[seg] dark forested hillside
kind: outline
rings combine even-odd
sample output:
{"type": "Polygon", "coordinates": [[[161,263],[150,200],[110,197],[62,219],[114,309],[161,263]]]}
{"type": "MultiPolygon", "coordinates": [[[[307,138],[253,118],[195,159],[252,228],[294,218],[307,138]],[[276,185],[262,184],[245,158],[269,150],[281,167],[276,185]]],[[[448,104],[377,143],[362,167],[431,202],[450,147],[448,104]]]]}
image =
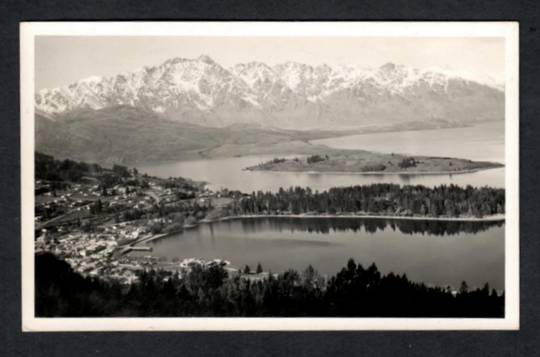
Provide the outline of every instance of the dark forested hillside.
{"type": "Polygon", "coordinates": [[[68,159],[60,161],[55,159],[53,156],[47,155],[36,151],[35,156],[35,178],[39,180],[60,181],[71,181],[75,182],[80,180],[84,175],[92,176],[105,171],[102,167],[96,164],[90,164],[82,162],[78,162],[68,159]]]}
{"type": "Polygon", "coordinates": [[[452,292],[447,288],[428,287],[423,284],[411,282],[405,275],[388,274],[383,276],[374,264],[366,268],[350,259],[345,267],[327,281],[310,266],[302,273],[292,270],[261,280],[251,281],[239,275],[228,277],[227,272],[218,266],[207,268],[196,267],[185,278],[179,278],[177,274],[161,271],[150,271],[139,274],[140,282],[125,288],[117,283],[107,283],[84,278],[72,271],[68,264],[48,253],[36,255],[36,316],[43,317],[147,316],[163,317],[184,316],[276,316],[413,317],[504,317],[504,296],[490,290],[487,285],[480,289],[469,289],[464,281],[458,292],[452,292]]]}
{"type": "Polygon", "coordinates": [[[342,187],[332,188],[327,191],[319,192],[306,188],[295,187],[287,190],[281,189],[277,193],[259,191],[241,199],[233,208],[235,214],[278,214],[289,213],[293,214],[314,213],[322,214],[359,213],[383,215],[449,217],[482,217],[487,215],[500,214],[504,213],[505,201],[505,190],[487,187],[475,188],[471,186],[463,187],[453,185],[447,186],[443,185],[431,188],[419,185],[415,186],[403,186],[392,184],[373,184],[364,186],[342,187]]]}

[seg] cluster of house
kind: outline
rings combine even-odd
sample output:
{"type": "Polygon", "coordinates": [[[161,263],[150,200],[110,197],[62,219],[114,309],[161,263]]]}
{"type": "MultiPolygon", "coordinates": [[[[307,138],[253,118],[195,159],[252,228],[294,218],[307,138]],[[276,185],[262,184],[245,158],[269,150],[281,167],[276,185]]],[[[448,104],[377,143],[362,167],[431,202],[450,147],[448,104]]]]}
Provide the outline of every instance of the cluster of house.
{"type": "Polygon", "coordinates": [[[47,229],[43,229],[40,236],[35,240],[35,252],[48,251],[63,259],[70,264],[73,270],[84,276],[97,277],[104,279],[114,279],[126,284],[130,284],[138,279],[135,272],[144,268],[137,264],[133,265],[129,261],[129,257],[121,257],[121,246],[137,240],[146,235],[150,235],[146,226],[133,225],[126,222],[121,223],[100,225],[96,232],[88,233],[77,230],[58,235],[49,235],[47,229]]]}
{"type": "MultiPolygon", "coordinates": [[[[183,272],[190,272],[194,266],[209,267],[216,265],[223,267],[230,273],[237,270],[229,267],[229,262],[217,259],[209,261],[194,258],[165,262],[151,256],[125,255],[127,246],[134,250],[134,243],[142,241],[155,235],[151,228],[157,224],[168,225],[175,223],[171,217],[160,217],[136,222],[132,221],[116,223],[111,223],[111,215],[98,215],[90,209],[99,200],[103,208],[120,212],[130,208],[141,209],[151,208],[156,202],[166,206],[180,200],[190,200],[191,204],[195,203],[200,207],[210,208],[212,196],[221,196],[203,188],[198,189],[187,184],[173,187],[165,187],[159,182],[149,181],[147,186],[143,188],[121,184],[105,190],[96,182],[71,184],[68,189],[52,190],[48,183],[37,180],[36,185],[36,235],[42,234],[35,241],[35,252],[49,251],[68,262],[74,270],[84,276],[115,280],[127,285],[137,281],[137,271],[161,268],[183,272]],[[100,222],[89,232],[82,228],[81,223],[97,218],[100,222]],[[52,229],[55,233],[47,232],[52,229]]],[[[183,225],[190,224],[188,219],[183,225]]]]}
{"type": "MultiPolygon", "coordinates": [[[[96,198],[101,196],[100,192],[97,190],[98,186],[96,185],[88,187],[80,184],[76,184],[68,191],[60,191],[52,190],[36,195],[35,210],[36,213],[35,220],[37,224],[49,218],[49,216],[56,216],[59,211],[64,212],[72,211],[88,210],[89,208],[88,204],[96,200],[96,198]]],[[[47,187],[44,183],[39,187],[47,187]]]]}
{"type": "MultiPolygon", "coordinates": [[[[132,284],[138,280],[137,272],[160,268],[177,271],[182,275],[189,272],[196,266],[207,268],[214,266],[227,267],[231,262],[218,259],[208,261],[192,258],[170,262],[151,256],[132,256],[119,254],[119,239],[135,238],[141,233],[139,228],[132,229],[126,226],[114,225],[99,233],[93,233],[73,232],[57,238],[49,239],[46,232],[36,239],[35,252],[48,251],[63,259],[77,272],[86,277],[92,277],[104,280],[114,280],[126,285],[132,284]]],[[[230,273],[236,270],[232,268],[226,268],[230,273]]]]}
{"type": "Polygon", "coordinates": [[[137,271],[153,269],[161,265],[166,268],[181,271],[190,271],[195,264],[207,267],[217,264],[224,266],[229,265],[229,262],[218,260],[206,261],[195,259],[188,259],[170,264],[164,264],[156,258],[149,256],[143,258],[139,256],[122,255],[124,248],[130,244],[153,236],[148,224],[140,225],[135,225],[131,222],[122,222],[111,224],[105,224],[98,226],[95,232],[86,232],[75,230],[59,234],[49,234],[46,229],[41,230],[41,235],[35,240],[35,252],[48,251],[63,259],[70,264],[73,270],[84,276],[95,277],[102,279],[113,279],[129,285],[137,280],[137,271]]]}
{"type": "Polygon", "coordinates": [[[39,182],[39,179],[36,184],[43,189],[36,189],[36,192],[40,191],[36,198],[35,206],[36,210],[36,223],[48,218],[45,212],[48,211],[54,216],[54,211],[60,210],[65,212],[86,211],[90,211],[90,204],[100,199],[105,206],[118,209],[127,208],[146,208],[150,206],[152,202],[152,197],[140,197],[137,191],[133,187],[130,193],[128,186],[120,185],[116,185],[109,190],[110,194],[105,194],[102,188],[97,184],[92,185],[76,183],[71,185],[68,190],[52,190],[44,183],[39,182]],[[41,191],[47,189],[46,193],[41,191]]]}
{"type": "Polygon", "coordinates": [[[148,228],[145,226],[133,225],[126,222],[121,223],[104,225],[99,227],[98,229],[107,235],[115,237],[120,246],[134,241],[135,241],[149,232],[148,228]]]}
{"type": "Polygon", "coordinates": [[[48,251],[65,260],[71,266],[73,270],[84,276],[95,277],[106,277],[115,278],[124,283],[131,283],[136,277],[134,273],[128,269],[124,269],[119,265],[114,253],[119,245],[114,235],[106,233],[91,233],[75,232],[51,239],[47,235],[46,231],[41,236],[36,239],[35,248],[36,252],[44,251],[48,251]]]}
{"type": "Polygon", "coordinates": [[[113,225],[109,225],[98,233],[73,232],[53,239],[48,238],[46,232],[36,239],[35,246],[35,252],[49,251],[69,263],[73,270],[86,277],[98,278],[102,280],[113,280],[125,285],[129,285],[138,281],[138,272],[161,269],[178,272],[182,276],[189,273],[197,266],[206,269],[216,266],[223,267],[230,277],[241,272],[242,278],[254,281],[268,278],[270,274],[266,272],[256,273],[244,273],[231,266],[229,261],[221,259],[208,260],[193,258],[167,260],[163,257],[159,258],[151,255],[122,255],[119,243],[130,239],[137,239],[146,234],[142,227],[131,227],[123,223],[113,225]]]}

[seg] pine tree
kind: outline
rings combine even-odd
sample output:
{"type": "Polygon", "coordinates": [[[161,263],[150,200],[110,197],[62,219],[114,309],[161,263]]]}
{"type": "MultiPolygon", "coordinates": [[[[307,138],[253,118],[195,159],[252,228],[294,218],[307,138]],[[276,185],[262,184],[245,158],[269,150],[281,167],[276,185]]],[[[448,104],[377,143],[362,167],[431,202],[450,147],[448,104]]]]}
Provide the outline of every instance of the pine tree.
{"type": "Polygon", "coordinates": [[[464,294],[467,293],[469,288],[468,287],[467,283],[464,281],[462,281],[461,285],[459,290],[460,294],[464,294]]]}
{"type": "Polygon", "coordinates": [[[262,273],[263,271],[263,269],[260,263],[260,261],[257,265],[256,272],[258,274],[262,273]]]}

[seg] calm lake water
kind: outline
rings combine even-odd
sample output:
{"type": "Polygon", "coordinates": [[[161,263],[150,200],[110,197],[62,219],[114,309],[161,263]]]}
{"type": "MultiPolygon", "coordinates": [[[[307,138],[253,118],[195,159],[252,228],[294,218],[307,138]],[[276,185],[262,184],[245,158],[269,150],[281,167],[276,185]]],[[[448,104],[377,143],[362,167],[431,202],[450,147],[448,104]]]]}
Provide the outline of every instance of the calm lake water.
{"type": "Polygon", "coordinates": [[[462,280],[466,280],[469,286],[480,286],[487,282],[495,289],[504,289],[504,223],[488,223],[384,220],[379,219],[325,218],[281,218],[252,218],[204,224],[180,234],[149,243],[153,248],[153,254],[159,256],[186,258],[193,257],[207,259],[220,258],[230,260],[233,267],[242,267],[247,264],[254,270],[259,261],[265,270],[280,272],[290,268],[302,271],[311,263],[321,274],[333,275],[344,266],[350,256],[366,267],[375,261],[381,272],[406,273],[410,279],[436,285],[458,287],[462,280]]]}
{"type": "MultiPolygon", "coordinates": [[[[301,186],[308,186],[315,190],[324,190],[332,187],[377,183],[418,184],[429,186],[445,184],[504,187],[504,168],[486,170],[474,173],[451,175],[379,175],[295,173],[255,171],[243,171],[246,167],[270,160],[274,156],[251,156],[245,157],[210,159],[167,163],[141,167],[142,172],[161,177],[181,176],[207,182],[211,189],[227,188],[247,192],[266,190],[277,191],[280,187],[301,186]]],[[[504,162],[504,123],[488,123],[472,127],[464,128],[386,133],[350,136],[319,140],[313,142],[337,148],[358,149],[385,152],[390,152],[437,156],[446,156],[471,159],[504,162]]]]}
{"type": "Polygon", "coordinates": [[[504,121],[482,123],[471,127],[433,130],[392,132],[349,136],[337,138],[332,138],[313,141],[314,143],[342,149],[361,149],[380,152],[390,152],[407,154],[463,158],[479,161],[491,161],[504,163],[504,121]]]}
{"type": "MultiPolygon", "coordinates": [[[[479,286],[487,282],[496,289],[504,289],[504,225],[424,221],[400,221],[310,218],[306,219],[266,218],[262,219],[246,219],[200,225],[181,234],[151,243],[154,249],[153,255],[182,258],[227,259],[237,268],[247,264],[254,268],[259,261],[265,270],[280,272],[290,268],[304,270],[310,263],[322,274],[332,275],[345,265],[350,256],[365,266],[375,262],[382,272],[405,273],[413,280],[430,284],[458,286],[463,279],[471,286],[479,286]]],[[[377,183],[422,184],[428,186],[447,184],[504,187],[504,168],[487,170],[462,175],[425,175],[421,176],[395,175],[320,174],[243,171],[244,168],[269,160],[273,156],[255,156],[178,162],[142,167],[141,171],[160,177],[181,176],[207,182],[212,189],[227,188],[248,192],[260,190],[277,190],[281,187],[308,186],[315,190],[323,190],[332,187],[377,183]]],[[[466,128],[357,135],[316,141],[316,143],[341,148],[438,156],[446,156],[489,161],[504,162],[504,123],[490,123],[466,128]]]]}

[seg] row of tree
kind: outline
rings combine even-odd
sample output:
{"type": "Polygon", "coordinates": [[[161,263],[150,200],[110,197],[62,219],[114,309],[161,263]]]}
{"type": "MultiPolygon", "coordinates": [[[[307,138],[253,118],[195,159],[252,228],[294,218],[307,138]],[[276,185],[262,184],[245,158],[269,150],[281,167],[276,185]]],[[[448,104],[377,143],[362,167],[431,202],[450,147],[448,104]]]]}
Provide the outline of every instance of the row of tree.
{"type": "Polygon", "coordinates": [[[40,179],[52,181],[65,181],[78,182],[83,176],[90,175],[100,174],[103,170],[99,165],[73,161],[68,159],[64,160],[57,160],[52,156],[37,152],[35,154],[35,171],[36,179],[40,179]]]}
{"type": "MultiPolygon", "coordinates": [[[[38,179],[49,181],[57,188],[70,182],[78,182],[85,177],[91,177],[98,178],[102,187],[111,187],[121,182],[127,178],[131,177],[130,170],[125,166],[114,164],[112,169],[104,168],[97,164],[90,164],[83,162],[79,162],[68,159],[58,160],[52,156],[37,152],[35,154],[35,178],[38,179]]],[[[134,168],[133,172],[137,172],[134,168]]]]}
{"type": "Polygon", "coordinates": [[[233,214],[269,214],[290,213],[294,214],[311,213],[327,214],[363,212],[369,214],[409,216],[413,215],[437,217],[442,216],[454,217],[465,216],[484,217],[482,216],[504,213],[505,201],[505,189],[486,187],[479,188],[470,186],[462,187],[455,185],[442,185],[434,187],[428,187],[420,185],[372,184],[371,185],[333,188],[323,192],[313,191],[309,188],[293,187],[286,190],[281,188],[278,192],[254,192],[250,195],[236,199],[232,207],[233,214]]]}
{"type": "Polygon", "coordinates": [[[438,288],[412,282],[404,275],[382,275],[374,264],[367,268],[350,260],[345,268],[329,279],[324,279],[310,266],[302,274],[293,270],[265,279],[252,281],[238,274],[231,277],[221,266],[206,268],[197,267],[181,279],[177,274],[163,271],[153,271],[141,273],[139,282],[126,289],[119,284],[87,279],[72,271],[68,264],[49,253],[36,255],[36,315],[40,317],[147,316],[159,317],[188,316],[269,316],[417,317],[504,317],[504,294],[500,295],[486,285],[480,289],[469,290],[465,282],[457,293],[447,288],[438,288]]]}

